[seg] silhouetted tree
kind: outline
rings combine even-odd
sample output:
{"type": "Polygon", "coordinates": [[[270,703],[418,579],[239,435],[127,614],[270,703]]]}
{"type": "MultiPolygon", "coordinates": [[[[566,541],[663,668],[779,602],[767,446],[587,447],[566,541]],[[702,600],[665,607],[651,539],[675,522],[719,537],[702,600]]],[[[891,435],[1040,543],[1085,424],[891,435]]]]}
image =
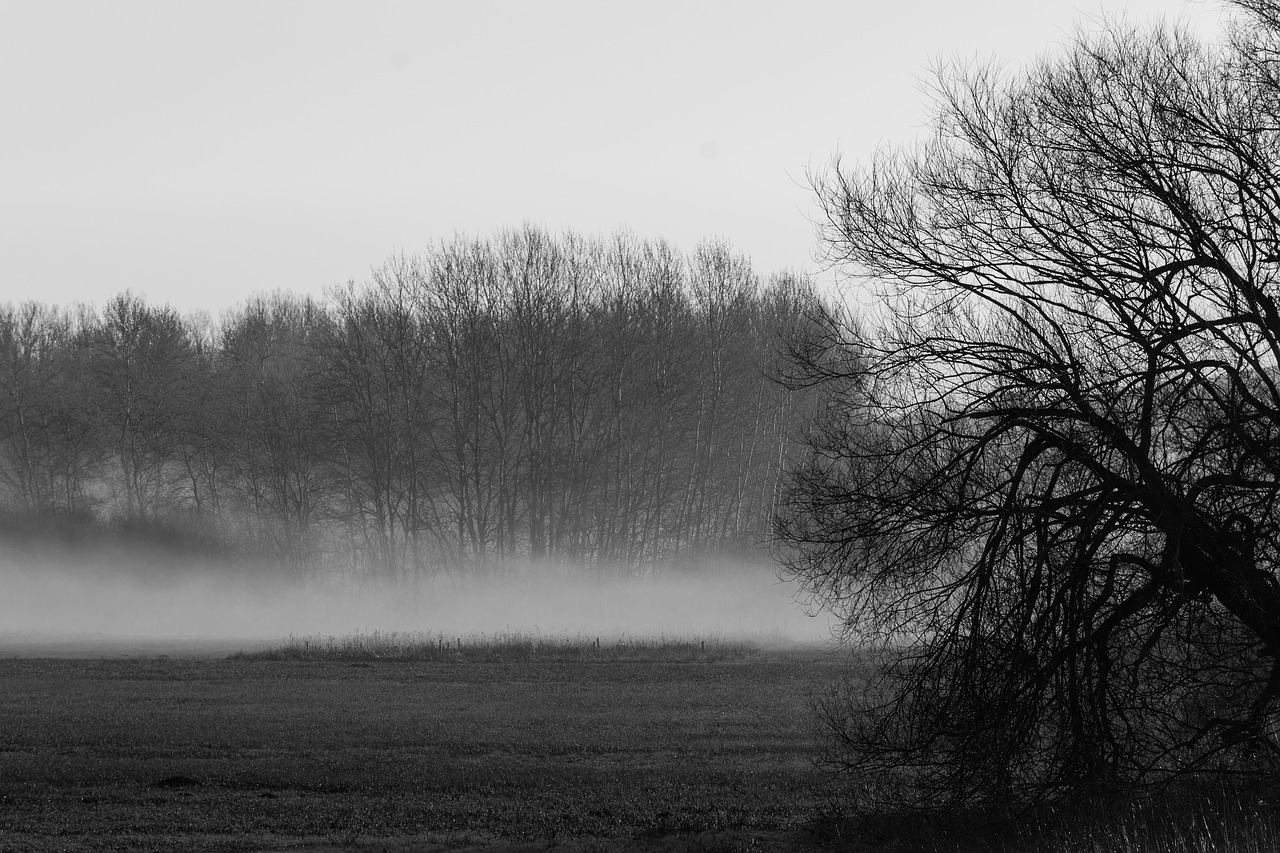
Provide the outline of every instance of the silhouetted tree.
{"type": "Polygon", "coordinates": [[[824,706],[844,745],[842,766],[922,805],[1014,798],[1155,782],[1208,771],[1245,772],[1276,766],[1280,660],[1280,173],[1276,3],[1249,0],[1256,14],[1228,47],[1205,47],[1182,31],[1111,29],[1006,81],[990,70],[940,74],[935,134],[913,152],[886,154],[862,171],[837,168],[816,180],[831,260],[881,287],[882,303],[859,324],[829,314],[798,362],[796,381],[828,389],[807,462],[795,469],[777,524],[791,570],[844,619],[849,636],[884,642],[887,662],[868,691],[844,694],[824,706]]]}

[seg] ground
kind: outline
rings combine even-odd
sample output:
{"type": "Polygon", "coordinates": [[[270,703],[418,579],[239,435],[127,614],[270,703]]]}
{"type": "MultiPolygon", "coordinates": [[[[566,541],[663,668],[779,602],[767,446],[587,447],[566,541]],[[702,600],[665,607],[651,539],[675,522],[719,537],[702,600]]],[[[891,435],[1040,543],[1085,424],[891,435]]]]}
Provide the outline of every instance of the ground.
{"type": "Polygon", "coordinates": [[[70,659],[0,658],[0,850],[433,850],[484,847],[512,850],[690,850],[803,849],[816,843],[808,828],[822,807],[822,773],[814,764],[818,739],[806,702],[843,673],[848,659],[822,649],[792,649],[727,661],[494,661],[459,659],[438,662],[374,663],[230,660],[224,657],[70,659]]]}

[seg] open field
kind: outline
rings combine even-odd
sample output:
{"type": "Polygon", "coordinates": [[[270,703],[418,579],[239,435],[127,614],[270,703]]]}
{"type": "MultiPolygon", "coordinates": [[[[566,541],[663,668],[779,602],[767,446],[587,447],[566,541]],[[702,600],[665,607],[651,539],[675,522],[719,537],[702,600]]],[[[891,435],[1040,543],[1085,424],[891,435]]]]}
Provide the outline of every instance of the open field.
{"type": "Polygon", "coordinates": [[[484,845],[574,849],[799,849],[812,845],[805,826],[821,802],[815,738],[805,700],[842,673],[848,660],[812,647],[743,654],[708,654],[703,648],[614,655],[486,655],[465,648],[434,660],[212,658],[208,657],[0,658],[0,850],[118,850],[449,849],[484,845]]]}

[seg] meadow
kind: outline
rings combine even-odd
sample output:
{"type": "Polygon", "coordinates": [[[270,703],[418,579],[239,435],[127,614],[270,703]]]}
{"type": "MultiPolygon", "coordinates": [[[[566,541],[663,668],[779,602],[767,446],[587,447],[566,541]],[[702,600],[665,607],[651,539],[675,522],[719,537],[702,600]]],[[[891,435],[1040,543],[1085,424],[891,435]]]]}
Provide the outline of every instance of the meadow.
{"type": "Polygon", "coordinates": [[[842,672],[848,659],[822,647],[772,647],[714,639],[546,637],[514,634],[468,637],[371,633],[341,638],[295,637],[267,649],[220,657],[0,658],[0,850],[430,850],[463,848],[601,850],[807,849],[815,844],[811,820],[822,807],[823,787],[808,699],[842,672]]]}
{"type": "Polygon", "coordinates": [[[1280,835],[1280,797],[1273,787],[1188,790],[1147,801],[1062,804],[1030,814],[937,813],[904,815],[861,813],[849,806],[857,798],[822,768],[823,738],[810,701],[860,670],[855,657],[820,646],[706,637],[544,635],[506,632],[465,636],[370,631],[343,636],[298,636],[228,655],[225,644],[180,644],[166,657],[157,642],[100,645],[96,658],[88,641],[0,646],[0,851],[383,851],[495,850],[628,851],[856,850],[1039,853],[1154,853],[1273,850],[1280,835]]]}

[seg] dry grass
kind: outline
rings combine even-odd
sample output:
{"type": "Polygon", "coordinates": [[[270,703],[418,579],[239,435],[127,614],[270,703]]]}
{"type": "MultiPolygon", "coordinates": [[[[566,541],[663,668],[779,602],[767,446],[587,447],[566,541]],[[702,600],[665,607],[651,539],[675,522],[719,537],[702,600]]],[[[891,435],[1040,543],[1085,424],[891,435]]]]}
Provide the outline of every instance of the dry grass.
{"type": "Polygon", "coordinates": [[[260,651],[238,653],[232,659],[270,661],[391,662],[516,662],[520,661],[685,662],[718,663],[756,659],[770,649],[777,649],[783,641],[770,635],[755,639],[728,638],[720,636],[595,636],[512,631],[451,636],[422,632],[370,631],[341,636],[289,636],[279,644],[260,651]]]}
{"type": "Polygon", "coordinates": [[[496,844],[516,849],[688,851],[809,848],[968,853],[1261,853],[1280,849],[1280,799],[1263,790],[1200,790],[1148,802],[1083,804],[1013,820],[982,815],[839,817],[839,794],[814,766],[820,744],[805,699],[851,669],[849,657],[720,638],[607,638],[502,634],[453,637],[367,632],[344,637],[293,637],[273,648],[230,658],[1,659],[0,671],[0,850],[67,851],[145,850],[380,849],[397,853],[496,844]]]}
{"type": "Polygon", "coordinates": [[[1009,813],[974,810],[946,812],[850,815],[839,801],[832,802],[827,816],[818,822],[822,834],[834,847],[868,845],[901,853],[1272,853],[1280,848],[1280,790],[1273,784],[1247,786],[1188,786],[1154,793],[1146,799],[1097,799],[1009,813]]]}
{"type": "Polygon", "coordinates": [[[1272,853],[1280,848],[1280,818],[1275,800],[1257,789],[1218,789],[1205,791],[1185,790],[1166,794],[1148,801],[1125,803],[1095,803],[1084,807],[1053,810],[1022,830],[1013,847],[1032,853],[1272,853]]]}

